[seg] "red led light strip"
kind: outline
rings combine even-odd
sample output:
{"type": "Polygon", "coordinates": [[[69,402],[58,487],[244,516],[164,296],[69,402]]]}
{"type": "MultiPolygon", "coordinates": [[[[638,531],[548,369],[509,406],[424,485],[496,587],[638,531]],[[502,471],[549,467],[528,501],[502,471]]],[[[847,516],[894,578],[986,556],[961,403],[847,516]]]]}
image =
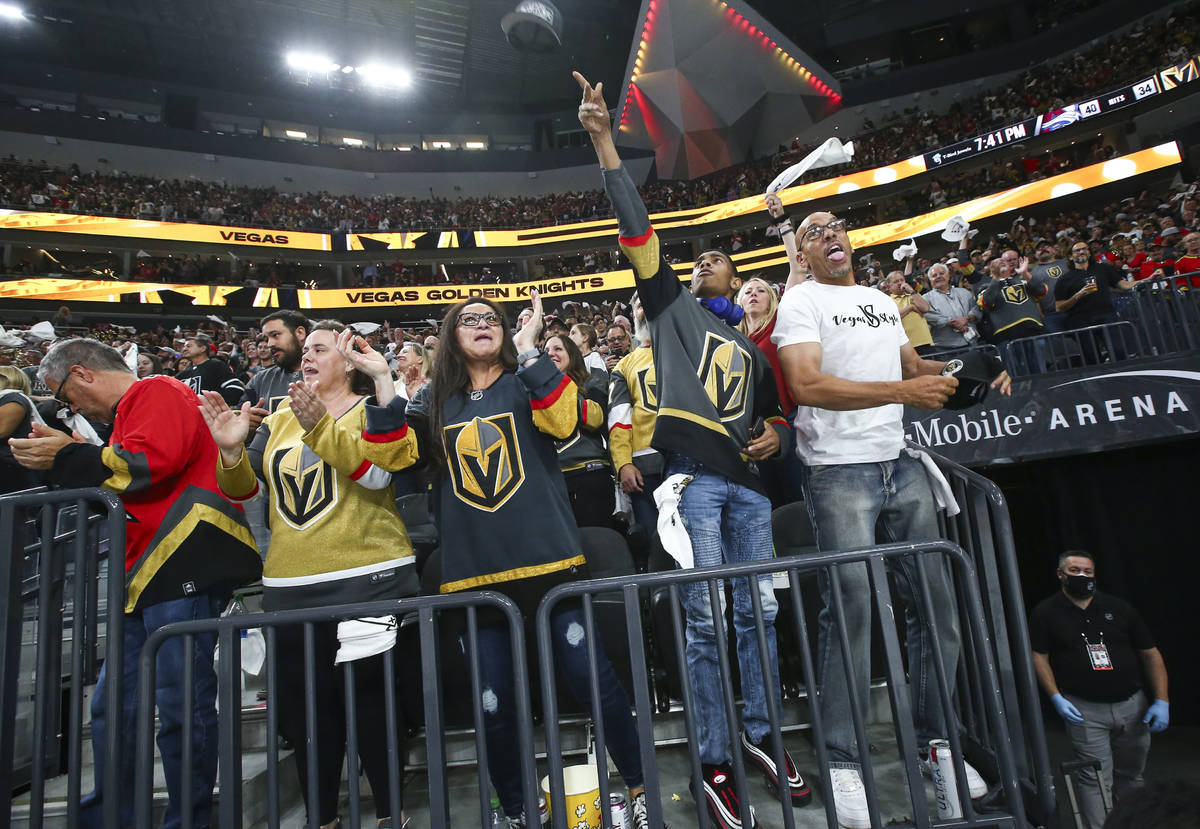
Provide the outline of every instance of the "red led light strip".
{"type": "MultiPolygon", "coordinates": [[[[842,98],[837,92],[815,76],[805,67],[750,21],[722,0],[713,0],[714,4],[720,6],[724,11],[724,15],[733,27],[741,30],[757,41],[760,47],[775,52],[785,64],[817,91],[829,98],[835,103],[840,103],[842,98]]],[[[656,16],[658,0],[650,0],[643,25],[633,69],[627,89],[619,126],[624,127],[628,124],[636,81],[640,74],[656,16]]]]}

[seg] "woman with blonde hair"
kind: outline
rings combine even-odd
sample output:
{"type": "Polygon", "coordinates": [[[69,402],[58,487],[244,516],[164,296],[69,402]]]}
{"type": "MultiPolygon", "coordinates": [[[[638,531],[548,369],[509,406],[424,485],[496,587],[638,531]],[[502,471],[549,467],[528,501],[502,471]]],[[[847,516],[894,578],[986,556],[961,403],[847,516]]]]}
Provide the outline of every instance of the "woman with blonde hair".
{"type": "Polygon", "coordinates": [[[28,376],[20,369],[14,366],[0,366],[0,494],[11,493],[43,483],[43,473],[26,469],[18,464],[13,457],[7,441],[11,437],[24,438],[29,437],[34,420],[40,421],[30,396],[31,388],[28,376]]]}

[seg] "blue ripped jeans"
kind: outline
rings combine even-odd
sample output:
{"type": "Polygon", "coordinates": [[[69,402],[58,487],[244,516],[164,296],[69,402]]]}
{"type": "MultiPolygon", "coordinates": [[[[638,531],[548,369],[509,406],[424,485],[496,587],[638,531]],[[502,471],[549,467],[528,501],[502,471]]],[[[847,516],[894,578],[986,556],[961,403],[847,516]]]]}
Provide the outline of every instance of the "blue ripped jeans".
{"type": "MultiPolygon", "coordinates": [[[[887,542],[912,542],[939,538],[933,497],[923,464],[902,451],[897,461],[805,467],[805,497],[819,549],[824,552],[876,545],[876,524],[882,527],[887,542]]],[[[859,762],[849,700],[852,692],[865,713],[869,696],[871,617],[874,600],[865,562],[838,566],[838,574],[854,675],[854,688],[849,688],[844,660],[832,613],[832,587],[828,569],[819,572],[819,586],[824,606],[819,616],[819,700],[827,745],[833,762],[859,762]]],[[[896,593],[904,604],[909,662],[910,690],[918,743],[948,736],[933,662],[935,646],[940,648],[949,687],[953,692],[960,651],[960,632],[948,570],[940,556],[925,555],[924,564],[938,635],[936,643],[923,607],[915,562],[911,556],[887,559],[895,577],[896,593]]]]}
{"type": "MultiPolygon", "coordinates": [[[[515,817],[523,811],[523,801],[510,634],[506,626],[481,626],[478,631],[478,641],[489,775],[506,814],[515,817]]],[[[603,642],[597,641],[597,665],[606,746],[628,787],[642,786],[643,776],[637,732],[628,697],[604,651],[603,642]]],[[[588,654],[583,611],[579,604],[568,601],[552,612],[550,622],[554,661],[575,698],[590,711],[590,690],[588,654]]]]}
{"type": "MultiPolygon", "coordinates": [[[[764,560],[773,558],[770,501],[763,495],[710,470],[693,459],[678,455],[670,457],[665,475],[686,474],[694,478],[684,490],[679,505],[679,514],[689,534],[696,568],[764,560]]],[[[728,728],[716,644],[716,635],[707,582],[694,582],[683,586],[683,602],[687,623],[686,659],[692,690],[701,761],[707,764],[728,763],[731,759],[732,743],[728,728]]],[[[733,619],[741,678],[743,727],[752,741],[759,744],[769,729],[766,700],[766,681],[770,681],[777,696],[780,691],[776,637],[774,622],[778,607],[770,572],[756,579],[762,607],[771,677],[764,680],[750,594],[750,578],[740,578],[733,582],[733,619]]]]}

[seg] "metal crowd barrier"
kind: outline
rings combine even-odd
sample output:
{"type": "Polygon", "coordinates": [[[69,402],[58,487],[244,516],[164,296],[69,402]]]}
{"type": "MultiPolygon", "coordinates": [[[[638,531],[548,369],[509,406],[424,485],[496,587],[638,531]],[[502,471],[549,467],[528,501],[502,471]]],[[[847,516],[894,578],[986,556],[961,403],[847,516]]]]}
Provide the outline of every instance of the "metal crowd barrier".
{"type": "Polygon", "coordinates": [[[1159,355],[1190,350],[1200,347],[1200,289],[1190,288],[1190,276],[1200,276],[1198,273],[1148,279],[1139,283],[1138,288],[1130,293],[1122,317],[1137,325],[1145,342],[1159,355]]]}
{"type": "MultiPolygon", "coordinates": [[[[512,652],[523,799],[526,814],[538,815],[531,706],[522,617],[512,600],[494,592],[472,592],[440,596],[426,596],[324,608],[222,616],[218,619],[174,623],[160,628],[147,639],[141,657],[137,749],[136,826],[142,829],[153,827],[155,654],[170,637],[184,637],[185,666],[190,666],[196,635],[216,633],[220,655],[218,667],[219,800],[216,811],[221,829],[243,826],[240,683],[242,631],[260,628],[264,631],[267,711],[267,826],[280,826],[279,735],[278,712],[274,704],[281,690],[276,676],[277,628],[302,624],[304,634],[306,745],[296,745],[294,750],[307,752],[308,827],[318,828],[320,807],[316,775],[319,747],[316,735],[316,720],[323,712],[316,710],[314,664],[314,624],[367,617],[416,615],[418,619],[429,794],[430,828],[445,829],[451,825],[443,721],[446,686],[439,663],[439,617],[450,611],[465,611],[465,649],[470,675],[451,678],[470,685],[478,767],[481,825],[490,826],[490,790],[478,645],[479,611],[499,612],[508,628],[512,652]]],[[[387,738],[389,792],[373,792],[373,796],[389,798],[394,825],[400,826],[400,738],[397,719],[397,647],[384,652],[384,686],[387,738]]],[[[358,781],[357,707],[354,692],[354,661],[341,664],[345,690],[347,767],[350,771],[348,826],[361,826],[361,806],[358,781]]],[[[195,702],[185,667],[183,707],[184,747],[182,780],[188,780],[193,742],[189,730],[195,702]]],[[[194,793],[183,786],[183,828],[190,829],[194,793]]],[[[413,654],[400,653],[406,667],[414,665],[413,654]]]]}
{"type": "Polygon", "coordinates": [[[1014,339],[1001,344],[999,348],[1006,369],[1012,377],[1024,377],[1042,373],[1123,360],[1150,354],[1138,329],[1131,321],[1120,321],[1098,325],[1014,339]],[[1035,370],[1039,364],[1043,371],[1035,370]]]}
{"type": "MultiPolygon", "coordinates": [[[[545,723],[557,723],[555,672],[550,639],[550,615],[563,601],[582,601],[598,759],[605,756],[604,728],[600,714],[596,624],[592,601],[597,594],[619,590],[625,607],[627,641],[603,643],[612,650],[628,646],[633,667],[633,694],[643,762],[650,825],[662,826],[661,791],[653,747],[653,712],[644,656],[639,591],[665,586],[671,596],[674,657],[679,660],[687,701],[692,699],[686,667],[680,587],[692,583],[707,583],[712,612],[725,715],[731,736],[739,733],[720,581],[784,572],[789,576],[792,618],[809,687],[813,688],[814,667],[799,576],[823,569],[832,582],[834,625],[844,655],[849,687],[855,688],[838,571],[840,565],[862,562],[868,566],[886,654],[888,688],[911,809],[917,828],[933,826],[917,758],[919,754],[900,639],[896,628],[893,598],[888,582],[887,562],[907,556],[914,557],[926,617],[931,620],[933,641],[938,640],[927,580],[927,567],[951,564],[967,613],[959,613],[968,668],[975,670],[966,680],[979,688],[986,722],[964,721],[970,737],[993,750],[1005,805],[987,814],[975,811],[967,789],[962,740],[956,728],[947,728],[956,773],[957,795],[963,814],[953,825],[964,827],[1011,826],[1026,815],[998,675],[988,633],[979,623],[985,618],[975,566],[960,548],[944,540],[794,556],[781,549],[775,559],[752,563],[611,578],[561,585],[551,590],[538,608],[537,621],[545,723]]],[[[857,744],[862,747],[862,775],[873,828],[884,825],[866,728],[867,714],[851,694],[850,707],[857,744]]],[[[555,727],[547,727],[551,812],[555,829],[567,829],[562,757],[555,727]]],[[[709,825],[702,781],[697,726],[689,703],[684,704],[698,827],[709,825]]],[[[780,692],[769,683],[766,695],[771,736],[770,749],[777,768],[784,770],[780,692]]],[[[761,598],[757,590],[749,590],[763,676],[771,676],[761,598]]],[[[829,761],[819,705],[811,705],[819,785],[828,780],[829,761]]],[[[732,765],[745,826],[751,826],[744,761],[733,736],[732,765]]],[[[935,671],[944,711],[954,711],[946,667],[935,648],[935,671]]],[[[796,821],[786,783],[778,791],[783,827],[794,829],[796,821]]],[[[833,798],[825,797],[828,826],[838,826],[833,798]]],[[[601,804],[608,804],[609,790],[605,774],[599,774],[601,804]]],[[[603,829],[613,829],[611,814],[602,808],[603,829]]]]}
{"type": "MultiPolygon", "coordinates": [[[[1028,625],[1008,507],[999,486],[987,478],[910,441],[909,446],[931,456],[950,485],[961,512],[952,517],[939,509],[938,518],[943,537],[956,544],[973,564],[985,615],[976,617],[993,646],[1003,708],[1027,810],[1038,824],[1051,824],[1056,813],[1053,776],[1047,750],[1040,697],[1029,646],[1028,625]]],[[[958,698],[960,716],[968,725],[968,735],[985,722],[985,688],[960,683],[958,698]]],[[[959,616],[968,608],[960,595],[959,616]]],[[[978,673],[970,667],[961,677],[978,673]]],[[[964,647],[964,657],[972,658],[964,647]]],[[[976,749],[987,752],[985,745],[976,749]]]]}
{"type": "MultiPolygon", "coordinates": [[[[11,815],[15,791],[29,789],[28,823],[37,828],[44,822],[46,781],[63,767],[64,742],[68,825],[77,826],[82,783],[83,687],[95,681],[100,630],[106,620],[105,659],[118,666],[123,660],[125,510],[117,496],[100,488],[56,491],[33,491],[0,497],[0,601],[4,602],[3,628],[0,632],[0,821],[11,815]],[[15,759],[22,719],[18,710],[23,702],[31,706],[33,728],[28,765],[15,759]],[[107,551],[115,551],[113,560],[121,561],[120,576],[108,579],[107,606],[101,614],[99,587],[107,551]],[[63,687],[69,689],[65,723],[61,722],[63,687]],[[70,633],[69,654],[63,654],[65,634],[70,633]],[[35,676],[31,695],[27,687],[30,674],[35,676]]],[[[107,716],[110,722],[120,722],[122,671],[107,671],[107,716]]],[[[93,761],[104,764],[106,779],[117,779],[122,750],[119,730],[109,740],[105,757],[93,761]]],[[[106,825],[118,826],[116,802],[104,804],[106,825]]]]}

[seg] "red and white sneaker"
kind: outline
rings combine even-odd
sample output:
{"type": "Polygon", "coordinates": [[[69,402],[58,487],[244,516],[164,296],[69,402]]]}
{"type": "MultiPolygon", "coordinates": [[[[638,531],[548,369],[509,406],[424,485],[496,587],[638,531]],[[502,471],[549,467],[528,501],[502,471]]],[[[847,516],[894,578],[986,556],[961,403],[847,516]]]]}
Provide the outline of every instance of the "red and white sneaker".
{"type": "MultiPolygon", "coordinates": [[[[744,825],[741,819],[741,805],[738,797],[732,769],[726,764],[702,764],[704,792],[712,827],[716,829],[743,829],[744,825]]],[[[749,829],[757,829],[758,825],[752,805],[749,810],[750,818],[749,829]]]]}
{"type": "MultiPolygon", "coordinates": [[[[777,792],[780,782],[773,750],[767,744],[757,745],[752,742],[744,730],[741,734],[741,743],[745,757],[758,769],[762,772],[768,783],[777,792]]],[[[811,788],[804,780],[795,767],[790,755],[785,746],[784,757],[787,769],[787,783],[793,807],[804,806],[812,800],[811,788]]]]}

